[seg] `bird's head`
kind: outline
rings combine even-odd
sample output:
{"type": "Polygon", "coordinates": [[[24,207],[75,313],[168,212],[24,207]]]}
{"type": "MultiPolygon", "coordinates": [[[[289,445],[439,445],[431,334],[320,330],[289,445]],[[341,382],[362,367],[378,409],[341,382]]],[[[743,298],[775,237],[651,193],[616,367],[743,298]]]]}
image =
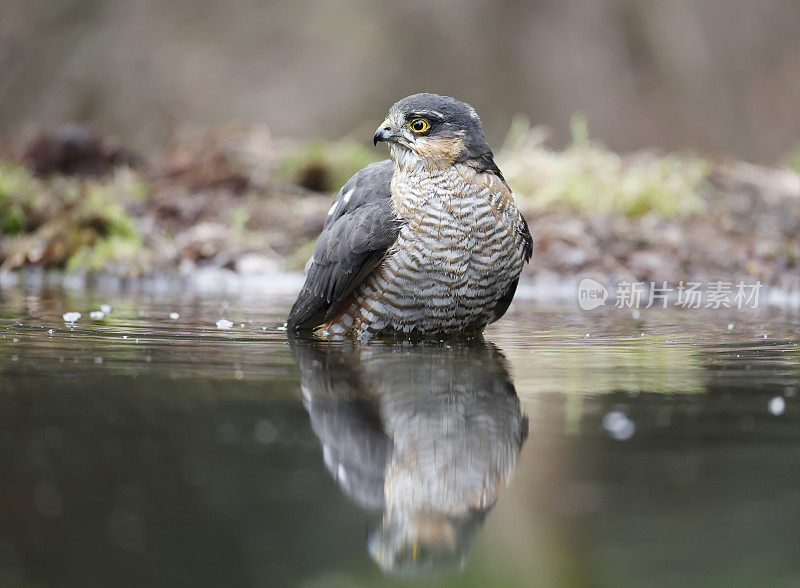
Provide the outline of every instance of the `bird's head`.
{"type": "Polygon", "coordinates": [[[374,134],[374,145],[381,141],[388,142],[392,159],[401,167],[423,165],[428,168],[447,167],[456,162],[482,159],[493,156],[484,136],[479,116],[470,105],[450,97],[427,93],[418,93],[402,99],[392,106],[387,117],[374,134]]]}

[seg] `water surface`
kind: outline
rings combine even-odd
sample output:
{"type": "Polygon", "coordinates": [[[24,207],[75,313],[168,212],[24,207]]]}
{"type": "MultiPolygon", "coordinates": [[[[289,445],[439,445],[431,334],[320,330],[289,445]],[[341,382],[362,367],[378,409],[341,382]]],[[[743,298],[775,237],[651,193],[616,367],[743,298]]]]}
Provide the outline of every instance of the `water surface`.
{"type": "Polygon", "coordinates": [[[800,321],[776,311],[729,312],[609,311],[588,312],[521,301],[478,342],[356,346],[289,343],[280,327],[291,302],[287,297],[244,295],[226,299],[175,293],[156,296],[61,292],[33,294],[14,289],[0,295],[0,586],[287,586],[464,585],[559,586],[790,585],[800,583],[800,399],[800,321]],[[61,317],[66,311],[81,311],[83,318],[68,326],[61,317]],[[104,303],[113,308],[102,320],[88,317],[104,303]],[[221,317],[234,323],[228,330],[215,326],[221,317]]]}

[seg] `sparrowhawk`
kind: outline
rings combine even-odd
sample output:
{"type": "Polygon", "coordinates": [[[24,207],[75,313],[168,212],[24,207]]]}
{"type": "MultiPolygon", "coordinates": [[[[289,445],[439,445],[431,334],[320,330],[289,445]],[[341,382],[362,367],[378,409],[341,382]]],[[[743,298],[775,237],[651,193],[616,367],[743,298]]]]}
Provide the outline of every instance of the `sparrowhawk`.
{"type": "Polygon", "coordinates": [[[322,338],[447,336],[478,333],[505,313],[515,292],[523,265],[532,255],[532,239],[526,223],[486,141],[479,116],[471,106],[450,97],[421,92],[396,102],[374,136],[374,144],[387,141],[391,158],[365,167],[354,175],[337,194],[306,267],[306,280],[289,316],[288,327],[292,332],[311,329],[322,338]]]}

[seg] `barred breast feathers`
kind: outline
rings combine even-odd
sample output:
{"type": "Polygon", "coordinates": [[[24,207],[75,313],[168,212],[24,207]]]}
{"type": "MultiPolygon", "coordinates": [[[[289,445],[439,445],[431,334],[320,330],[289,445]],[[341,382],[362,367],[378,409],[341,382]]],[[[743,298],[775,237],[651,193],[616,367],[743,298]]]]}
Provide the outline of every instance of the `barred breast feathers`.
{"type": "Polygon", "coordinates": [[[481,331],[485,325],[498,319],[510,304],[522,266],[527,256],[526,227],[511,193],[503,179],[463,164],[454,164],[443,172],[430,170],[427,166],[397,167],[391,182],[392,205],[404,222],[395,245],[389,249],[383,261],[356,291],[350,304],[334,319],[320,328],[320,335],[334,338],[350,332],[358,335],[388,331],[454,334],[468,330],[481,331]]]}

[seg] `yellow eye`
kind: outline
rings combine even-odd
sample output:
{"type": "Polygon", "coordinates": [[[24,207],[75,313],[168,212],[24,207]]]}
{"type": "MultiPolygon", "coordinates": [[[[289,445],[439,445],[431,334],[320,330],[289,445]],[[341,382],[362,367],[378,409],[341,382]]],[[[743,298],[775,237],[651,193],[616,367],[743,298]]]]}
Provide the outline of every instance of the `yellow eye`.
{"type": "Polygon", "coordinates": [[[414,132],[418,134],[424,133],[428,131],[430,127],[430,125],[426,119],[418,118],[411,121],[408,126],[414,132]]]}

